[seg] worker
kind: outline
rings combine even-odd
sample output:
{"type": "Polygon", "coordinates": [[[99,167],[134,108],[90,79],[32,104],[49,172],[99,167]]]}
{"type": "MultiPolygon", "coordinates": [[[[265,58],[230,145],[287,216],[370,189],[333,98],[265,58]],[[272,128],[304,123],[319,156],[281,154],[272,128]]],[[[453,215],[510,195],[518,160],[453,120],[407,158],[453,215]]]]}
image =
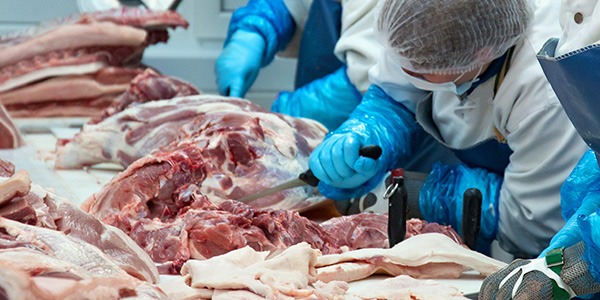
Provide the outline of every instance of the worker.
{"type": "Polygon", "coordinates": [[[559,8],[550,1],[504,0],[434,0],[384,0],[377,16],[376,33],[385,49],[370,73],[372,85],[350,117],[315,149],[309,159],[309,166],[320,181],[319,190],[330,199],[341,199],[360,195],[377,185],[385,171],[402,166],[409,157],[419,151],[412,142],[415,126],[414,119],[430,134],[453,151],[463,164],[451,166],[441,164],[434,167],[422,188],[418,206],[426,220],[451,225],[461,233],[462,197],[466,188],[478,188],[484,194],[477,250],[490,254],[490,244],[495,238],[503,249],[516,257],[530,258],[538,255],[564,223],[560,215],[560,187],[587,147],[571,124],[536,59],[536,52],[549,37],[561,34],[558,21],[559,8]],[[383,153],[377,160],[359,156],[359,148],[371,144],[382,146],[383,153]]]}
{"type": "Polygon", "coordinates": [[[236,10],[232,16],[223,50],[216,62],[215,69],[219,93],[226,96],[243,97],[252,85],[261,68],[271,63],[277,53],[282,56],[297,56],[298,59],[294,92],[281,92],[271,107],[272,111],[299,117],[311,118],[319,121],[331,130],[337,128],[357,105],[369,85],[367,75],[367,71],[374,63],[380,48],[374,40],[372,25],[376,0],[360,1],[343,1],[343,10],[340,1],[330,0],[297,1],[285,0],[250,0],[247,5],[236,10]]]}
{"type": "MultiPolygon", "coordinates": [[[[561,189],[562,214],[567,223],[554,237],[538,259],[515,261],[505,268],[489,277],[484,281],[480,294],[483,299],[507,299],[511,298],[544,299],[565,299],[595,293],[600,293],[600,169],[598,163],[598,153],[600,153],[600,113],[598,103],[598,82],[600,82],[600,49],[597,44],[600,39],[600,3],[596,0],[562,0],[561,15],[562,37],[549,39],[538,54],[539,61],[548,79],[577,130],[591,148],[582,158],[561,189]]],[[[594,296],[600,299],[600,294],[594,296]]]]}

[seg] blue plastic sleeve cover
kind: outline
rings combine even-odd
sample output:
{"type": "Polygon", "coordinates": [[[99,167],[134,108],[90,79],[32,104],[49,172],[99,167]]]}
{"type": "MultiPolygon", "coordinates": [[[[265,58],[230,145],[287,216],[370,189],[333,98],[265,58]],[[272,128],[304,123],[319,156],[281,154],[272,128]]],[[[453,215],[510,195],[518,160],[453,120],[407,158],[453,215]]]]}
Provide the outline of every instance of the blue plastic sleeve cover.
{"type": "Polygon", "coordinates": [[[489,247],[496,235],[498,224],[498,204],[503,178],[497,174],[478,168],[470,168],[465,165],[450,166],[436,163],[421,189],[419,202],[421,213],[426,221],[450,225],[458,232],[462,232],[463,193],[469,188],[478,188],[482,194],[482,205],[480,229],[477,245],[477,250],[483,253],[489,252],[489,247]]]}
{"type": "Polygon", "coordinates": [[[281,92],[278,97],[274,102],[271,108],[272,112],[277,112],[297,117],[309,118],[320,122],[331,131],[339,127],[348,117],[360,102],[362,96],[350,81],[346,73],[347,68],[345,66],[332,73],[320,79],[314,81],[304,86],[293,92],[281,92]]]}
{"type": "Polygon", "coordinates": [[[362,145],[376,144],[382,148],[382,154],[378,160],[379,168],[376,175],[360,186],[352,189],[336,188],[323,183],[319,183],[319,189],[324,196],[336,200],[350,199],[367,193],[380,183],[386,171],[405,165],[410,156],[416,138],[421,138],[427,133],[416,123],[415,116],[403,105],[389,97],[382,89],[372,84],[363,97],[361,102],[340,127],[327,136],[342,134],[353,134],[361,140],[362,145]]]}
{"type": "Polygon", "coordinates": [[[225,43],[226,46],[233,33],[238,30],[244,30],[258,33],[263,36],[267,46],[262,61],[263,67],[269,64],[273,59],[277,52],[284,49],[291,39],[294,33],[295,25],[291,15],[282,0],[250,0],[247,5],[239,8],[232,14],[225,43]]]}

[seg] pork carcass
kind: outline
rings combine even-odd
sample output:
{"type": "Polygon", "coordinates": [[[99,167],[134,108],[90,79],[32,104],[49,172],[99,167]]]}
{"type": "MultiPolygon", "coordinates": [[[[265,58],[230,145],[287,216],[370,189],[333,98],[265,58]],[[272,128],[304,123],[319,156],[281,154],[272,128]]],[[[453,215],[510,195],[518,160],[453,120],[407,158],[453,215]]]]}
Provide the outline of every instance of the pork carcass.
{"type": "Polygon", "coordinates": [[[174,77],[162,75],[152,69],[148,68],[143,73],[138,75],[130,82],[127,90],[122,94],[108,107],[104,110],[99,118],[91,120],[92,124],[98,123],[103,120],[115,114],[124,110],[129,107],[156,100],[170,99],[178,97],[197,95],[201,92],[189,83],[174,77]]]}
{"type": "Polygon", "coordinates": [[[125,6],[121,8],[108,11],[94,12],[48,22],[22,32],[11,33],[0,38],[0,93],[48,77],[78,74],[93,73],[108,65],[129,65],[139,63],[143,49],[148,45],[168,40],[167,28],[187,27],[188,23],[177,13],[172,11],[156,12],[141,8],[125,6]]]}
{"type": "Polygon", "coordinates": [[[24,141],[18,128],[16,127],[4,106],[0,102],[0,149],[4,149],[17,148],[23,145],[24,141]]]}
{"type": "Polygon", "coordinates": [[[117,97],[127,90],[131,81],[137,76],[142,73],[144,69],[116,67],[106,67],[93,74],[57,76],[14,89],[0,94],[0,102],[4,104],[14,117],[41,117],[64,116],[98,116],[103,109],[112,104],[117,97]]]}
{"type": "Polygon", "coordinates": [[[87,116],[99,116],[103,108],[107,107],[115,97],[124,91],[128,84],[118,75],[109,77],[111,81],[101,81],[102,70],[110,66],[134,67],[139,66],[144,49],[149,45],[168,40],[167,28],[187,27],[188,23],[174,11],[156,12],[140,8],[124,7],[116,10],[91,13],[46,23],[26,31],[8,35],[0,38],[0,103],[4,103],[13,116],[24,117],[87,116]]]}
{"type": "Polygon", "coordinates": [[[373,248],[354,250],[338,254],[330,254],[319,257],[317,263],[318,279],[326,282],[334,280],[353,281],[365,278],[376,273],[385,273],[393,276],[408,275],[414,278],[458,278],[464,271],[475,270],[484,275],[489,275],[503,268],[506,264],[469,249],[456,243],[453,239],[443,234],[437,233],[425,233],[414,236],[399,243],[390,249],[377,249],[373,248]]]}
{"type": "Polygon", "coordinates": [[[3,200],[0,206],[0,217],[8,218],[26,224],[34,225],[38,227],[56,231],[58,235],[64,235],[88,243],[91,247],[95,247],[107,255],[125,272],[138,279],[153,283],[158,281],[158,273],[156,267],[149,256],[132,240],[120,230],[102,223],[97,219],[74,206],[69,202],[35,184],[31,183],[25,171],[20,171],[8,178],[0,177],[0,196],[3,200]]]}
{"type": "MultiPolygon", "coordinates": [[[[72,169],[107,162],[118,163],[125,167],[155,150],[176,141],[204,134],[200,132],[194,132],[196,123],[206,123],[208,119],[219,126],[221,133],[211,138],[216,140],[226,135],[227,125],[218,125],[217,119],[227,112],[242,114],[248,112],[248,118],[252,118],[253,112],[257,114],[256,121],[263,116],[270,119],[279,118],[287,124],[277,125],[287,127],[284,133],[296,130],[290,126],[298,126],[298,139],[308,139],[310,146],[314,147],[315,140],[323,137],[325,129],[315,122],[305,121],[295,121],[290,118],[278,117],[274,114],[270,115],[262,108],[246,100],[210,95],[198,95],[165,100],[148,102],[134,106],[114,114],[96,124],[85,124],[80,132],[71,139],[62,139],[57,142],[55,168],[60,169],[72,169]]],[[[296,138],[293,134],[289,134],[284,137],[289,138],[288,147],[295,147],[296,138]]],[[[166,89],[160,89],[161,95],[168,96],[169,92],[175,90],[170,87],[166,89]]],[[[266,133],[276,135],[267,128],[266,133]]],[[[236,131],[240,128],[231,128],[236,131]]],[[[253,127],[261,127],[257,124],[253,127]]]]}
{"type": "MultiPolygon", "coordinates": [[[[81,240],[67,236],[61,232],[20,223],[0,217],[0,264],[4,267],[21,271],[16,273],[19,287],[28,287],[34,295],[38,290],[46,292],[44,299],[104,299],[108,298],[115,299],[127,296],[136,296],[154,299],[162,299],[166,298],[161,290],[145,282],[131,276],[113,262],[112,258],[104,253],[99,249],[81,240]]],[[[9,294],[17,294],[20,292],[12,290],[9,294]]]]}

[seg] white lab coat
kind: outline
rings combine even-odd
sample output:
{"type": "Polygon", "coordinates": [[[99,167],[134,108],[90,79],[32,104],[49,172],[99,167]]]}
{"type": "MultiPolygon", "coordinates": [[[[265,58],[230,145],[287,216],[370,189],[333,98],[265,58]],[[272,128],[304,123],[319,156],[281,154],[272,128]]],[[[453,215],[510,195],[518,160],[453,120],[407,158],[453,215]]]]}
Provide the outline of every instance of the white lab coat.
{"type": "Polygon", "coordinates": [[[429,98],[409,86],[393,62],[384,56],[370,72],[372,81],[394,98],[400,100],[416,113],[417,121],[431,134],[442,143],[453,149],[466,149],[491,139],[503,139],[513,151],[505,173],[499,201],[499,224],[497,238],[502,248],[516,255],[535,256],[545,248],[554,234],[564,225],[560,211],[560,187],[587,148],[568,119],[536,59],[536,54],[548,38],[560,36],[561,30],[558,20],[560,8],[554,0],[537,0],[533,22],[524,37],[517,43],[510,67],[495,96],[493,94],[495,77],[481,84],[464,100],[451,92],[436,92],[429,98]],[[501,136],[494,134],[497,129],[501,136]]]}
{"type": "Polygon", "coordinates": [[[555,56],[556,57],[592,44],[600,42],[600,6],[598,0],[562,0],[561,9],[560,21],[563,31],[556,49],[555,56]]]}
{"type": "MultiPolygon", "coordinates": [[[[377,43],[374,33],[375,7],[378,0],[341,0],[342,7],[341,30],[340,38],[337,43],[334,51],[336,56],[347,65],[347,74],[350,80],[359,91],[364,94],[370,85],[368,77],[368,70],[374,65],[382,47],[377,43]]],[[[297,49],[304,26],[307,19],[309,9],[312,2],[311,0],[283,0],[298,27],[291,42],[283,53],[292,56],[297,53],[297,49]]]]}

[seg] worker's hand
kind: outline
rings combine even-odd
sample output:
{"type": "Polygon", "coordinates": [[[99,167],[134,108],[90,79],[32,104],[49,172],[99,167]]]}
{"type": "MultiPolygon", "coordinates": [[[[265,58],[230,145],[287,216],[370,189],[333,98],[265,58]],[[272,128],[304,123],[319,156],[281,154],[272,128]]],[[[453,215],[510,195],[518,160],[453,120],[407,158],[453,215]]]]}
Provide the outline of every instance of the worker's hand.
{"type": "Polygon", "coordinates": [[[479,295],[479,299],[561,299],[568,299],[577,295],[583,295],[600,291],[600,286],[591,275],[587,262],[584,257],[584,246],[582,242],[564,250],[562,270],[557,274],[549,268],[545,258],[541,258],[530,260],[517,260],[501,270],[487,277],[484,281],[479,295]],[[553,281],[557,286],[553,288],[553,281]]]}
{"type": "Polygon", "coordinates": [[[484,253],[489,253],[489,248],[496,235],[498,223],[498,204],[503,178],[496,174],[480,168],[471,168],[465,165],[443,165],[436,162],[421,189],[419,203],[421,213],[426,221],[450,225],[458,232],[462,232],[463,195],[468,188],[478,188],[482,194],[482,207],[480,223],[480,231],[477,241],[477,251],[484,253]]]}
{"type": "Polygon", "coordinates": [[[379,169],[378,161],[370,158],[364,157],[359,155],[359,151],[362,146],[365,146],[357,136],[351,133],[349,134],[335,134],[329,137],[312,152],[309,161],[309,166],[313,173],[321,182],[334,187],[348,189],[355,188],[363,184],[376,174],[379,169]]]}
{"type": "Polygon", "coordinates": [[[215,68],[218,90],[221,95],[235,97],[244,97],[247,91],[254,82],[260,69],[266,45],[262,36],[257,33],[244,30],[237,30],[233,34],[221,53],[216,62],[215,68]]]}
{"type": "Polygon", "coordinates": [[[346,73],[346,67],[344,66],[330,74],[303,86],[292,93],[288,92],[282,92],[274,102],[271,108],[272,112],[277,112],[297,117],[309,118],[320,122],[331,131],[336,129],[347,119],[350,114],[360,102],[362,96],[350,81],[346,73]]]}

